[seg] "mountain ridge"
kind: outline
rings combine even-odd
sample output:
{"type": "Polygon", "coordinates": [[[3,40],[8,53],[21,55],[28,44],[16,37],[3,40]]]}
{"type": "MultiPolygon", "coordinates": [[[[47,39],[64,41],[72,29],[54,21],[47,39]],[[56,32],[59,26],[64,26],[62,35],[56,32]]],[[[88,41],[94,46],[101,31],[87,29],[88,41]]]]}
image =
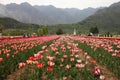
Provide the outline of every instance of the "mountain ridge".
{"type": "Polygon", "coordinates": [[[90,27],[88,28],[92,27],[96,27],[95,26],[101,29],[102,31],[103,29],[107,31],[114,32],[115,31],[120,32],[120,2],[117,3],[115,3],[111,5],[108,7],[101,9],[98,10],[95,14],[90,16],[84,20],[78,23],[78,24],[83,26],[86,27],[90,27]]]}
{"type": "Polygon", "coordinates": [[[99,8],[94,8],[96,9],[92,8],[84,9],[82,10],[74,8],[65,9],[61,8],[57,8],[51,5],[45,6],[41,6],[37,5],[33,6],[26,2],[19,4],[13,3],[5,5],[1,5],[0,7],[1,11],[0,9],[1,13],[0,11],[0,17],[10,17],[17,20],[21,22],[32,23],[39,24],[39,25],[43,24],[41,25],[46,24],[69,24],[78,22],[95,13],[99,8]]]}

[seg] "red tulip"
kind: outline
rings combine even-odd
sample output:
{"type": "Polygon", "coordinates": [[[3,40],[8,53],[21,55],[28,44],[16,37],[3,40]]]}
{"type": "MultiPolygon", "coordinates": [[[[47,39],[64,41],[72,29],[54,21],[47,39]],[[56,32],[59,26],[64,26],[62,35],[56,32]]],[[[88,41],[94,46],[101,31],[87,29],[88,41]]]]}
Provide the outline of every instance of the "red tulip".
{"type": "Polygon", "coordinates": [[[35,65],[40,69],[44,67],[44,64],[43,63],[39,63],[35,65]]]}
{"type": "Polygon", "coordinates": [[[95,64],[96,62],[96,60],[92,60],[92,63],[95,64]]]}
{"type": "Polygon", "coordinates": [[[3,60],[3,58],[0,58],[0,62],[4,61],[3,60]]]}
{"type": "Polygon", "coordinates": [[[101,74],[101,72],[100,68],[95,68],[93,72],[94,72],[94,75],[98,75],[97,76],[101,74]]]}
{"type": "Polygon", "coordinates": [[[53,67],[49,66],[47,67],[47,71],[51,72],[52,70],[53,72],[53,67]]]}

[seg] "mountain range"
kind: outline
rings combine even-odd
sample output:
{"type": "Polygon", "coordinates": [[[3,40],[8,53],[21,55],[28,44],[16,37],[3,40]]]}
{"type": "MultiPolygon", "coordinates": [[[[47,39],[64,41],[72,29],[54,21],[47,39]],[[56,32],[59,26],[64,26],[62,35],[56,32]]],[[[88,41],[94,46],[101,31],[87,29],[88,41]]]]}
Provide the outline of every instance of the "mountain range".
{"type": "Polygon", "coordinates": [[[94,14],[99,8],[87,8],[82,10],[74,8],[68,8],[64,9],[60,8],[57,8],[51,5],[47,6],[39,6],[37,5],[33,6],[26,2],[19,4],[13,3],[5,5],[1,4],[0,5],[0,17],[9,17],[17,20],[21,22],[28,23],[32,23],[41,25],[50,24],[69,24],[78,22],[83,20],[89,16],[94,14]]]}
{"type": "Polygon", "coordinates": [[[6,5],[0,5],[0,16],[3,17],[12,17],[9,19],[10,18],[0,18],[0,24],[3,24],[6,29],[9,28],[14,28],[14,27],[18,29],[21,28],[21,29],[24,28],[25,27],[26,29],[30,27],[31,26],[35,26],[35,28],[39,28],[39,25],[23,24],[25,23],[29,23],[42,24],[50,24],[52,25],[48,25],[48,30],[49,28],[50,33],[54,33],[58,28],[64,29],[64,32],[69,33],[67,32],[72,33],[73,29],[75,28],[81,32],[86,32],[88,33],[90,28],[93,27],[98,27],[98,28],[101,33],[105,32],[120,33],[120,2],[118,2],[113,4],[108,7],[93,9],[95,8],[89,8],[81,10],[74,8],[63,9],[57,8],[51,5],[47,6],[31,6],[30,4],[26,3],[19,4],[19,5],[14,3],[6,5]],[[19,23],[18,21],[23,22],[23,23],[19,23]],[[14,19],[10,19],[12,18],[14,18],[14,19]],[[15,18],[17,20],[14,20],[15,18]],[[30,7],[27,7],[28,6],[30,7]],[[22,28],[21,27],[22,25],[22,28]]]}
{"type": "Polygon", "coordinates": [[[101,29],[101,31],[104,30],[112,32],[116,32],[114,31],[120,32],[120,2],[116,3],[115,3],[111,5],[108,7],[101,9],[98,10],[95,14],[88,17],[82,21],[81,20],[78,24],[82,26],[90,28],[91,27],[97,27],[101,29]]]}

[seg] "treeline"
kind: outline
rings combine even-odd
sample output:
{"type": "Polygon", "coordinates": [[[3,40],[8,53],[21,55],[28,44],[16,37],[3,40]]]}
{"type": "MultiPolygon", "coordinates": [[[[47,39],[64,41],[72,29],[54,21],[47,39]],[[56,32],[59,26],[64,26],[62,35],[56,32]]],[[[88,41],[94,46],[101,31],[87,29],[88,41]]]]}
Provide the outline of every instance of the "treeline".
{"type": "Polygon", "coordinates": [[[1,23],[4,27],[4,29],[29,29],[27,28],[31,27],[35,29],[39,28],[39,25],[35,24],[30,24],[18,22],[18,21],[11,18],[3,17],[4,18],[0,18],[0,25],[1,23]]]}

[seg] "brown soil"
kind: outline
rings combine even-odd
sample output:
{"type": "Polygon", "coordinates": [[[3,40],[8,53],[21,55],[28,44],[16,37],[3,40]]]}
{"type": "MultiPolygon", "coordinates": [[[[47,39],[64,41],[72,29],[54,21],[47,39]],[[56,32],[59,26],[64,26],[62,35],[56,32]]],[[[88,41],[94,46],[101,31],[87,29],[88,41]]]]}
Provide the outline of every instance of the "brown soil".
{"type": "Polygon", "coordinates": [[[8,77],[4,80],[20,80],[20,76],[21,70],[16,70],[16,71],[7,76],[8,77]]]}

